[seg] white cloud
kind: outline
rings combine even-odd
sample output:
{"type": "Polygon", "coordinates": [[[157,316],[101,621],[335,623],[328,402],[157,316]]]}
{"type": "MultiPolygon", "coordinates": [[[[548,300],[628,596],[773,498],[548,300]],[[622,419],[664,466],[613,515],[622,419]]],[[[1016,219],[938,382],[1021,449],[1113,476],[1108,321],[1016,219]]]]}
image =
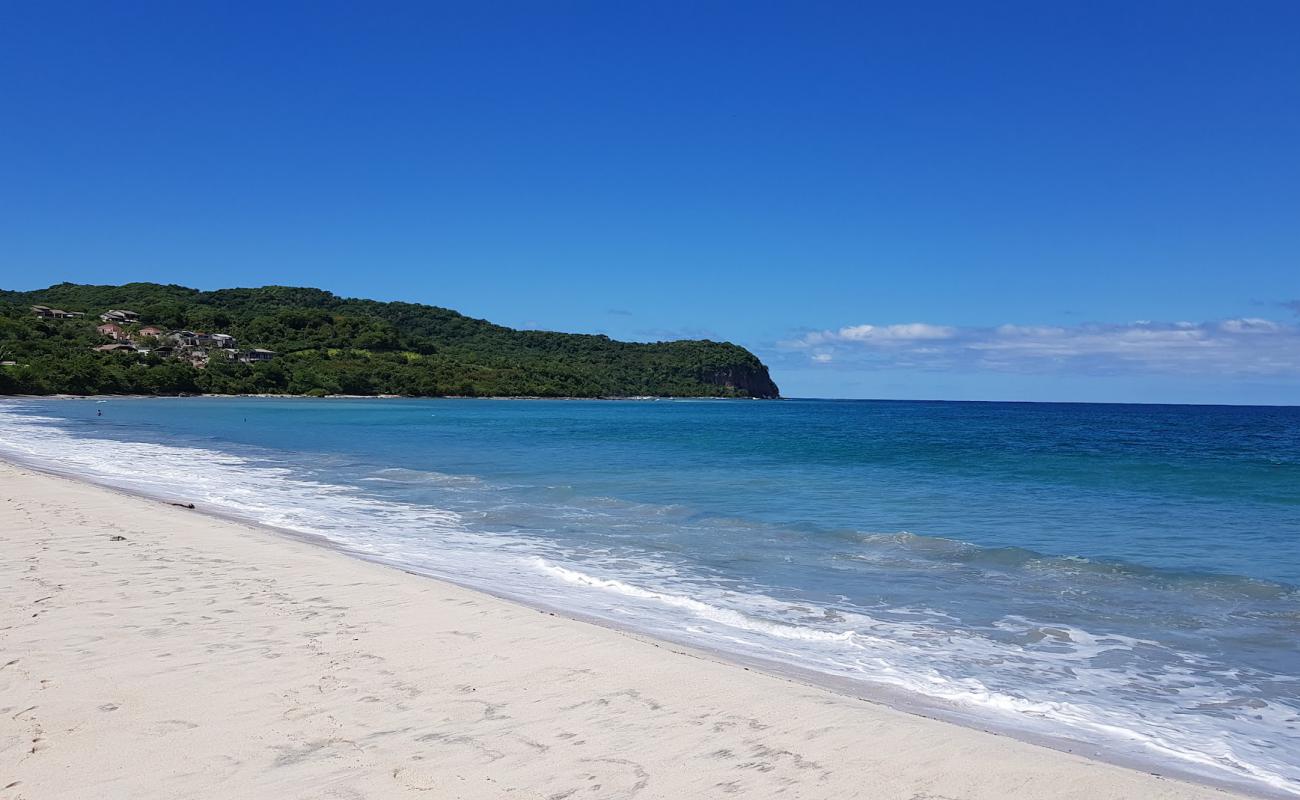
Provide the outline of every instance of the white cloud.
{"type": "Polygon", "coordinates": [[[924,323],[909,323],[876,326],[868,324],[843,327],[836,331],[824,331],[808,333],[800,340],[809,345],[842,342],[904,342],[950,338],[957,333],[957,329],[946,326],[932,325],[924,323]]]}
{"type": "Polygon", "coordinates": [[[1241,333],[1275,332],[1281,328],[1279,324],[1269,320],[1257,318],[1228,319],[1220,323],[1221,329],[1228,332],[1241,333]]]}
{"type": "Polygon", "coordinates": [[[817,363],[834,363],[840,367],[890,368],[1082,373],[1157,372],[1180,374],[1279,376],[1300,377],[1300,327],[1256,317],[1201,323],[1139,321],[1125,324],[1061,326],[1007,324],[990,328],[960,327],[917,322],[904,324],[863,324],[807,333],[778,345],[778,349],[792,353],[805,352],[817,363]]]}
{"type": "Polygon", "coordinates": [[[852,341],[880,340],[901,341],[940,339],[950,338],[955,333],[955,329],[945,326],[939,326],[922,323],[909,323],[881,326],[861,325],[842,328],[833,336],[837,338],[852,341]]]}

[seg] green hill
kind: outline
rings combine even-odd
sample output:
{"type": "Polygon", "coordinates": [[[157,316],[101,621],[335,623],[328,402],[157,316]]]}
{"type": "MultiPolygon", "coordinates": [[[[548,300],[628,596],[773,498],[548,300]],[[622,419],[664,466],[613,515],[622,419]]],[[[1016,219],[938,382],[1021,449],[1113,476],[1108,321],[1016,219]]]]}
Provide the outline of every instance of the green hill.
{"type": "Polygon", "coordinates": [[[755,355],[736,345],[705,340],[646,343],[617,342],[604,336],[514,330],[434,306],[344,298],[319,289],[274,286],[205,292],[180,286],[145,283],[103,286],[64,283],[31,292],[0,291],[0,390],[0,394],[218,393],[361,394],[580,397],[659,396],[776,397],[779,391],[755,355]],[[170,339],[139,334],[142,327],[229,334],[237,339],[239,351],[175,347],[170,339]],[[97,331],[100,315],[113,308],[137,312],[138,322],[121,326],[140,351],[101,352],[94,349],[112,341],[97,331]],[[86,315],[67,319],[39,318],[30,309],[34,304],[86,315]],[[269,361],[247,364],[249,348],[276,351],[269,361]]]}

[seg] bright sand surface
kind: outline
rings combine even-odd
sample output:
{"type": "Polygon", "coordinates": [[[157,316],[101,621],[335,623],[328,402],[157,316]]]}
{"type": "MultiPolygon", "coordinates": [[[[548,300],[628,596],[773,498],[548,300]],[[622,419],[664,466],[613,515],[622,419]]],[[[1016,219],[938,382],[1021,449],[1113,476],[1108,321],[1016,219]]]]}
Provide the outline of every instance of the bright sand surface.
{"type": "Polygon", "coordinates": [[[0,798],[698,798],[702,797],[901,798],[924,800],[951,798],[1227,798],[1230,794],[903,712],[580,621],[559,617],[264,530],[0,463],[0,798]]]}

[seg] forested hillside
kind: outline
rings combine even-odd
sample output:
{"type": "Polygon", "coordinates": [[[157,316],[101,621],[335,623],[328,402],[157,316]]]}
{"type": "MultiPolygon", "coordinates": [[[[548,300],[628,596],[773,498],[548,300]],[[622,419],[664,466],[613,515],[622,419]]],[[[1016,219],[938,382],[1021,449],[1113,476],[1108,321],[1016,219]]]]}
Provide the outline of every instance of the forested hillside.
{"type": "Polygon", "coordinates": [[[342,298],[323,290],[277,286],[204,292],[176,285],[135,283],[118,286],[62,284],[31,292],[0,291],[0,394],[193,393],[388,394],[415,395],[587,397],[644,396],[776,397],[779,391],[756,356],[736,345],[709,341],[681,341],[646,344],[614,341],[604,336],[514,330],[434,306],[342,298]],[[121,333],[139,342],[141,327],[231,334],[244,346],[276,351],[266,363],[243,363],[233,358],[212,357],[201,366],[169,356],[154,347],[140,347],[148,351],[98,352],[95,348],[111,341],[98,331],[99,315],[110,309],[134,310],[140,319],[121,333]],[[39,318],[31,311],[33,304],[87,314],[82,318],[39,318]]]}

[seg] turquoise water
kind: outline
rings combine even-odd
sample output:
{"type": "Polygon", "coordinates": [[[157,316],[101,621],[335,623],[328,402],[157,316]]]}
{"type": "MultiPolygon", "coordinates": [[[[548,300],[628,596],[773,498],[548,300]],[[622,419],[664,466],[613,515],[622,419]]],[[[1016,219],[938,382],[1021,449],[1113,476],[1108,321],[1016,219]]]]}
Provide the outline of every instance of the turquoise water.
{"type": "Polygon", "coordinates": [[[989,726],[1071,740],[1102,752],[1278,794],[1300,794],[1300,408],[1269,408],[826,401],[627,401],[186,399],[18,400],[0,403],[0,454],[100,482],[326,538],[367,557],[779,668],[788,667],[989,726]]]}

